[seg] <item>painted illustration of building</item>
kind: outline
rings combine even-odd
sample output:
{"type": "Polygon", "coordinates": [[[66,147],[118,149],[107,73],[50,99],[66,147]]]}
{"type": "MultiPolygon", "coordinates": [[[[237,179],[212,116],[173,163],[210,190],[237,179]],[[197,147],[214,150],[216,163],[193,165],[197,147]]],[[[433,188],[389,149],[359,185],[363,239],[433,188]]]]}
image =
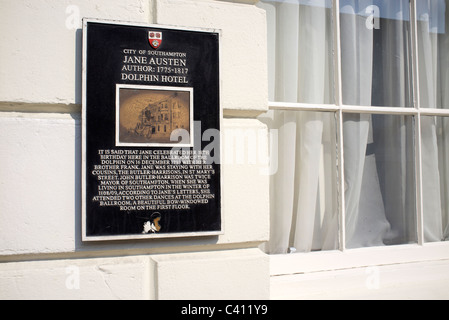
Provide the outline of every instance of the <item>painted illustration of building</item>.
{"type": "Polygon", "coordinates": [[[188,88],[187,89],[173,88],[170,90],[159,90],[158,87],[137,86],[138,89],[129,89],[124,88],[120,89],[125,98],[120,99],[118,116],[119,126],[119,144],[124,145],[141,144],[145,145],[158,144],[174,144],[178,143],[178,135],[180,130],[185,130],[184,134],[191,136],[191,125],[194,107],[192,101],[193,90],[188,88]]]}
{"type": "Polygon", "coordinates": [[[138,121],[133,131],[134,134],[145,138],[145,142],[170,142],[170,136],[173,131],[177,129],[183,129],[189,132],[190,128],[190,110],[189,106],[181,103],[173,98],[169,98],[165,100],[155,103],[151,103],[141,111],[138,121]]]}

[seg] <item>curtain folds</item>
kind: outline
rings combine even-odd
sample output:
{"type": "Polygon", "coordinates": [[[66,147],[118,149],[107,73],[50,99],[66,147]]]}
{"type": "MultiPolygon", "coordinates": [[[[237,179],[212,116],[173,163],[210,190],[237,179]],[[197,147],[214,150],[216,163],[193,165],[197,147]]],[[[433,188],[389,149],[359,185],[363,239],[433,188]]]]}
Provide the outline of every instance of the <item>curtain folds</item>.
{"type": "MultiPolygon", "coordinates": [[[[271,238],[268,249],[269,253],[285,253],[293,248],[298,252],[338,248],[338,220],[334,182],[336,173],[335,152],[335,122],[334,115],[330,113],[298,112],[270,112],[259,119],[270,123],[271,129],[278,130],[278,144],[276,157],[279,162],[277,173],[272,176],[271,205],[271,238]]],[[[268,29],[276,32],[269,32],[268,43],[275,44],[275,51],[269,55],[270,64],[275,64],[275,73],[269,76],[275,78],[276,88],[270,91],[276,101],[312,103],[332,103],[333,96],[332,51],[331,0],[319,0],[317,1],[281,2],[262,3],[272,24],[268,29]]]]}
{"type": "MultiPolygon", "coordinates": [[[[353,248],[417,242],[414,118],[410,116],[358,114],[344,114],[343,124],[345,191],[345,247],[353,248]]],[[[335,115],[330,112],[271,111],[259,118],[278,132],[276,161],[279,170],[271,177],[271,236],[267,249],[269,253],[303,252],[339,249],[337,166],[340,161],[337,153],[335,115]]],[[[343,103],[347,105],[405,107],[413,107],[411,63],[410,16],[408,0],[340,0],[340,13],[342,81],[343,103]]],[[[327,104],[333,104],[333,59],[332,0],[267,1],[263,0],[259,5],[266,10],[268,24],[270,99],[276,101],[327,104]]],[[[449,122],[435,117],[422,117],[422,123],[424,212],[426,241],[438,241],[448,237],[449,179],[449,122]]],[[[449,107],[449,87],[449,39],[444,31],[448,22],[447,12],[440,7],[449,1],[417,0],[422,2],[420,11],[423,15],[419,23],[419,33],[420,79],[420,89],[426,91],[421,97],[421,105],[449,107]],[[427,10],[429,17],[438,14],[438,34],[429,32],[432,28],[424,21],[427,10]]]]}
{"type": "MultiPolygon", "coordinates": [[[[418,24],[418,40],[420,103],[422,108],[449,108],[449,102],[449,0],[417,0],[418,24]]],[[[421,118],[422,136],[422,147],[423,195],[424,229],[424,241],[431,242],[449,239],[449,209],[448,205],[449,191],[447,187],[449,182],[448,160],[449,152],[448,138],[449,134],[449,123],[447,118],[427,116],[421,118]]]]}

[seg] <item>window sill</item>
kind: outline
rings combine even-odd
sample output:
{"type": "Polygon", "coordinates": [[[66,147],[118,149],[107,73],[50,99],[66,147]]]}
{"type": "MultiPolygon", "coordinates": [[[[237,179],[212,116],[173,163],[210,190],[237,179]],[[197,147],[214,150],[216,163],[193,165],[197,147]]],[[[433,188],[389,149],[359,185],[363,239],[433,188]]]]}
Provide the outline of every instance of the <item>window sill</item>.
{"type": "Polygon", "coordinates": [[[372,266],[386,265],[441,260],[449,259],[449,242],[440,242],[436,243],[428,243],[422,246],[417,244],[393,246],[363,248],[357,249],[350,249],[343,251],[325,251],[306,253],[300,253],[276,255],[270,255],[270,275],[275,276],[291,274],[296,274],[345,269],[372,266]]]}

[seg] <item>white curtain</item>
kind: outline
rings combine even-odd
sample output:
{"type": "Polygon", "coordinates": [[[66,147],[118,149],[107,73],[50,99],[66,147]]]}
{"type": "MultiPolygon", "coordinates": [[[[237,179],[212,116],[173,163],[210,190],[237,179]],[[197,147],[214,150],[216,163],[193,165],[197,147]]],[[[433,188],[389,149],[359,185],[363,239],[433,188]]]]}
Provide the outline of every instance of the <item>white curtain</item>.
{"type": "MultiPolygon", "coordinates": [[[[271,205],[271,238],[268,249],[269,253],[285,253],[290,249],[300,252],[308,252],[314,250],[336,249],[338,245],[338,220],[334,182],[336,173],[335,150],[335,119],[332,113],[280,111],[268,113],[259,119],[269,124],[272,130],[278,130],[278,139],[277,154],[271,154],[278,160],[278,171],[272,176],[271,205]]],[[[269,2],[260,4],[267,12],[269,27],[269,54],[271,70],[270,78],[275,80],[276,85],[271,86],[270,99],[278,101],[312,103],[331,103],[333,95],[332,74],[332,49],[331,12],[329,0],[299,1],[269,2]]]]}
{"type": "MultiPolygon", "coordinates": [[[[346,114],[344,121],[345,193],[345,224],[346,246],[353,247],[375,245],[380,245],[384,236],[390,228],[385,216],[384,207],[377,176],[374,155],[366,155],[367,144],[372,142],[372,131],[371,116],[367,114],[346,114]],[[367,239],[366,234],[373,235],[367,239]]],[[[371,105],[373,69],[373,28],[366,28],[367,17],[363,14],[358,16],[359,10],[358,1],[341,1],[341,22],[342,74],[342,80],[343,102],[348,105],[360,105],[367,106],[371,105]]],[[[364,1],[360,4],[360,8],[366,8],[371,5],[371,1],[364,1]]]]}
{"type": "MultiPolygon", "coordinates": [[[[345,247],[352,248],[417,242],[414,147],[414,122],[412,116],[357,114],[345,114],[343,121],[345,191],[345,247]]],[[[332,113],[313,112],[271,111],[259,119],[268,123],[272,130],[278,130],[277,160],[278,172],[272,176],[271,205],[271,237],[268,247],[269,253],[284,253],[289,251],[306,252],[314,250],[330,250],[338,248],[338,227],[336,174],[337,170],[335,119],[332,113]]],[[[413,107],[411,63],[410,8],[408,0],[340,0],[342,84],[343,102],[347,105],[405,107],[413,107]]],[[[259,4],[268,12],[270,100],[316,104],[333,103],[332,20],[330,0],[264,0],[259,4]]],[[[424,212],[426,241],[438,241],[449,236],[449,122],[442,118],[422,117],[422,123],[424,212]]],[[[449,40],[446,34],[448,15],[446,8],[448,0],[418,0],[422,7],[418,10],[422,15],[419,24],[419,40],[421,104],[431,107],[449,107],[449,40]]]]}
{"type": "MultiPolygon", "coordinates": [[[[418,41],[420,101],[421,107],[428,108],[449,108],[449,0],[417,0],[418,29],[418,41]]],[[[448,194],[449,178],[449,122],[446,118],[432,117],[422,117],[421,123],[422,129],[422,152],[424,229],[425,241],[431,242],[449,239],[449,198],[448,194]]]]}
{"type": "MultiPolygon", "coordinates": [[[[344,125],[345,199],[345,231],[347,248],[406,243],[416,241],[415,200],[414,194],[413,131],[411,118],[398,116],[359,114],[344,114],[344,125]]],[[[340,4],[342,63],[342,80],[343,102],[348,105],[406,107],[411,107],[410,76],[409,8],[409,1],[342,0],[340,4]],[[374,24],[370,24],[372,18],[377,20],[374,24]]]]}

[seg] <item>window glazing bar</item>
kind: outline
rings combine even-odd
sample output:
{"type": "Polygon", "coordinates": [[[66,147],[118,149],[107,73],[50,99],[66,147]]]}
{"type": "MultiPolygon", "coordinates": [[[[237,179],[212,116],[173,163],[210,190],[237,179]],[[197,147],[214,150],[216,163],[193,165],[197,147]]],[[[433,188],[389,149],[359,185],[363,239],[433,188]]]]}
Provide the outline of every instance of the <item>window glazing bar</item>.
{"type": "Polygon", "coordinates": [[[442,116],[446,117],[449,116],[449,109],[436,109],[420,108],[419,111],[420,115],[425,116],[442,116]]]}
{"type": "Polygon", "coordinates": [[[344,159],[343,123],[343,113],[340,107],[343,105],[342,94],[342,77],[341,54],[340,7],[340,0],[333,0],[332,18],[333,20],[333,51],[334,73],[334,101],[339,110],[336,114],[337,146],[337,160],[338,166],[337,185],[339,217],[339,249],[344,252],[346,248],[345,229],[345,192],[344,159]]]}
{"type": "Polygon", "coordinates": [[[269,102],[269,109],[274,110],[299,111],[327,111],[334,112],[338,110],[339,109],[336,105],[318,104],[295,103],[283,102],[269,102]]]}
{"type": "Polygon", "coordinates": [[[421,114],[419,84],[419,70],[418,65],[419,61],[418,52],[417,15],[416,4],[416,0],[410,0],[411,36],[412,50],[411,52],[412,58],[413,97],[415,110],[418,110],[418,114],[415,120],[415,162],[416,200],[416,207],[417,221],[416,225],[417,229],[417,240],[419,245],[423,245],[424,241],[424,228],[423,205],[422,178],[422,161],[421,118],[421,114]]]}
{"type": "Polygon", "coordinates": [[[387,107],[365,106],[359,106],[343,105],[341,108],[342,111],[346,113],[359,113],[380,114],[384,114],[407,115],[414,115],[418,114],[418,110],[414,108],[392,107],[387,107]]]}
{"type": "MultiPolygon", "coordinates": [[[[301,111],[321,111],[336,112],[341,110],[345,113],[359,113],[382,114],[413,115],[416,115],[420,112],[414,108],[386,107],[368,106],[335,105],[319,104],[290,103],[284,102],[269,102],[269,109],[276,110],[285,110],[292,111],[296,110],[301,111]]],[[[435,115],[444,114],[449,115],[449,110],[437,109],[429,109],[427,112],[425,109],[421,109],[421,112],[425,112],[428,114],[437,114],[435,115]]]]}

